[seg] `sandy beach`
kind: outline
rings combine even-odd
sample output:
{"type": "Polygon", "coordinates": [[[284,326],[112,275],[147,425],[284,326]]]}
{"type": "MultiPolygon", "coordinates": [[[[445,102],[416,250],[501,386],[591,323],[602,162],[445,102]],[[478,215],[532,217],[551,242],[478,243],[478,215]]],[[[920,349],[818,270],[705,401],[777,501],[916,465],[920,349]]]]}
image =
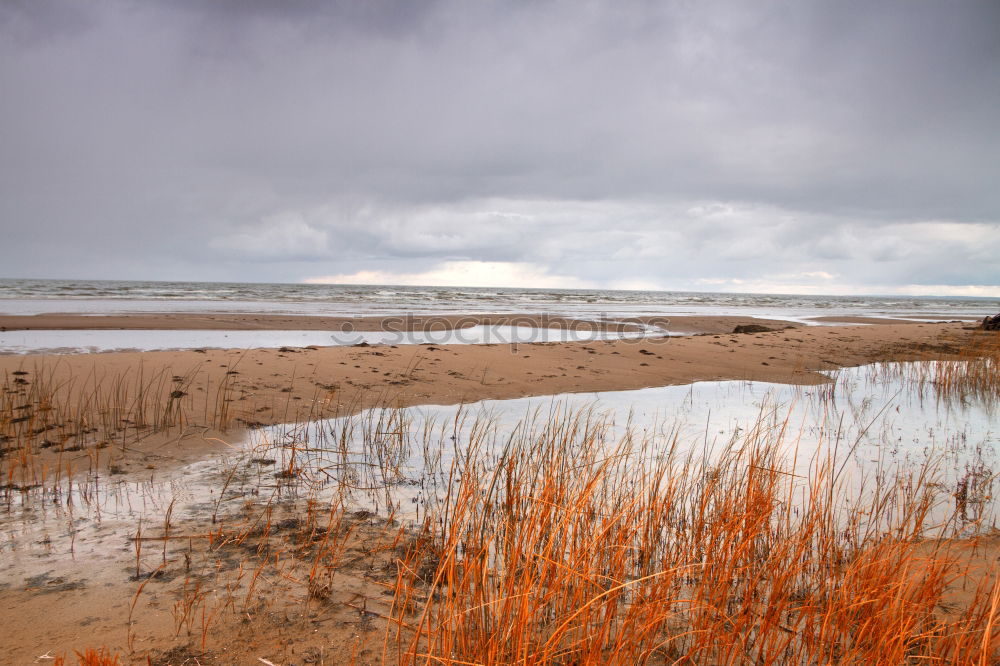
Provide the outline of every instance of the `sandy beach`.
{"type": "MultiPolygon", "coordinates": [[[[73,403],[97,387],[137,381],[140,376],[163,391],[181,388],[184,395],[176,401],[188,424],[186,431],[145,435],[114,463],[123,471],[144,469],[153,455],[158,465],[186,463],[219,448],[219,441],[237,439],[241,428],[348,414],[373,406],[455,405],[485,400],[638,389],[703,381],[746,380],[806,385],[822,384],[830,380],[819,372],[880,361],[948,358],[973,335],[966,323],[904,323],[806,327],[793,322],[736,317],[674,317],[670,326],[694,335],[567,343],[453,345],[385,345],[233,350],[220,349],[44,355],[0,355],[0,375],[23,386],[42,380],[63,400],[73,403]],[[227,427],[236,429],[222,438],[211,416],[223,385],[227,391],[227,427]],[[731,333],[739,325],[765,326],[776,330],[757,333],[731,333]]],[[[309,325],[299,320],[218,315],[202,320],[215,325],[309,325]]],[[[141,328],[182,317],[115,316],[116,326],[141,328]]],[[[43,326],[61,321],[75,327],[91,317],[56,318],[43,326]]],[[[53,459],[64,455],[48,450],[38,452],[43,465],[53,459]]],[[[364,318],[359,325],[375,330],[384,322],[364,318]]],[[[469,321],[510,321],[506,317],[484,318],[469,316],[469,321]]]]}
{"type": "MultiPolygon", "coordinates": [[[[178,416],[174,425],[157,432],[122,429],[123,442],[100,449],[61,446],[37,450],[31,464],[51,480],[55,472],[84,485],[96,473],[127,481],[170,477],[172,470],[228,453],[254,427],[353,413],[370,406],[454,405],[482,400],[626,390],[714,380],[745,380],[810,385],[829,382],[820,372],[877,361],[953,358],[975,333],[966,323],[857,322],[835,326],[805,326],[794,322],[736,317],[671,317],[669,329],[691,335],[574,343],[367,346],[0,356],[0,371],[8,394],[44,384],[54,400],[74,405],[97,387],[126,385],[142,376],[147,385],[177,397],[168,403],[178,416]],[[749,324],[774,330],[734,334],[734,327],[749,324]],[[227,418],[217,419],[223,401],[227,418]]],[[[53,570],[32,576],[24,586],[7,589],[1,614],[9,637],[0,652],[7,663],[30,663],[41,655],[65,653],[82,645],[108,645],[149,663],[251,663],[260,655],[293,663],[341,663],[331,645],[353,650],[356,663],[382,663],[383,610],[359,611],[361,600],[378,597],[393,585],[394,560],[416,536],[401,530],[393,520],[360,513],[341,519],[353,536],[347,547],[366,568],[344,568],[335,586],[323,593],[327,611],[287,600],[296,598],[293,584],[271,576],[269,609],[246,625],[218,622],[209,649],[197,645],[190,623],[186,634],[177,628],[177,600],[189,583],[187,578],[144,579],[154,565],[141,565],[131,577],[122,575],[138,557],[134,541],[120,545],[112,566],[79,581],[53,570]],[[142,589],[140,639],[130,627],[142,589]],[[282,616],[280,637],[265,629],[282,616]],[[323,627],[322,640],[314,636],[315,627],[323,627]],[[258,627],[247,641],[246,626],[258,627]],[[58,622],[48,621],[56,604],[58,622]]],[[[315,326],[325,330],[348,322],[358,330],[376,330],[387,323],[371,317],[358,319],[227,315],[181,315],[90,317],[48,315],[44,317],[4,317],[0,323],[8,328],[111,327],[122,329],[216,327],[223,329],[315,326]]],[[[145,547],[176,563],[181,545],[193,549],[216,529],[202,519],[176,519],[170,529],[189,538],[172,545],[172,556],[155,534],[145,547]]],[[[459,326],[512,321],[511,315],[435,319],[459,326]]],[[[236,561],[207,558],[221,571],[244,566],[236,561]]],[[[971,549],[967,556],[976,562],[991,550],[971,549]]],[[[97,417],[79,414],[81,425],[97,417]]],[[[542,323],[525,315],[518,322],[542,323]]],[[[577,323],[560,317],[557,326],[577,323]]],[[[202,576],[200,584],[211,585],[213,578],[202,576]]]]}
{"type": "MultiPolygon", "coordinates": [[[[575,343],[365,346],[234,350],[197,350],[87,354],[0,356],[0,371],[8,374],[17,370],[46,374],[60,386],[85,377],[111,378],[142,368],[145,373],[185,377],[192,386],[216,386],[228,378],[241,394],[233,408],[248,421],[273,423],[289,414],[277,406],[300,401],[293,411],[312,410],[317,402],[339,406],[383,401],[402,406],[422,404],[455,404],[485,399],[633,389],[708,380],[754,380],[812,385],[827,380],[816,372],[882,360],[903,360],[947,356],[969,336],[968,323],[899,323],[871,325],[803,326],[794,322],[737,317],[671,317],[669,329],[694,334],[682,337],[646,338],[575,343]],[[775,329],[769,332],[733,334],[735,326],[754,325],[775,329]]],[[[345,320],[217,315],[201,318],[168,315],[149,317],[139,315],[108,318],[107,325],[122,328],[214,326],[236,330],[239,326],[328,328],[345,320]]],[[[38,317],[38,328],[81,327],[93,317],[38,317]]],[[[511,316],[433,318],[432,322],[508,323],[511,316]]],[[[379,330],[385,321],[362,317],[351,323],[359,330],[379,330]]],[[[0,319],[5,325],[36,326],[36,317],[0,319]]],[[[189,397],[193,414],[205,410],[194,393],[189,397]]],[[[575,321],[557,318],[548,323],[573,326],[575,321]]],[[[516,321],[542,323],[537,317],[523,315],[516,321]]],[[[608,328],[621,328],[629,325],[609,323],[608,328]]]]}

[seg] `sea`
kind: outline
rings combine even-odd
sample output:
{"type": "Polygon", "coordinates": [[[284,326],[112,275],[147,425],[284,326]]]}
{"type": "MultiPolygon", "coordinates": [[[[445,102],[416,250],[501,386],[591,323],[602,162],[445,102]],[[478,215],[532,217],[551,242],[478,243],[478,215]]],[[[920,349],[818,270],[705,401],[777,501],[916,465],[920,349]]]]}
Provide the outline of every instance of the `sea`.
{"type": "Polygon", "coordinates": [[[185,282],[0,279],[0,314],[23,315],[50,313],[107,314],[134,313],[262,313],[315,315],[373,315],[500,313],[543,313],[584,318],[608,318],[653,315],[725,315],[804,320],[820,316],[894,317],[921,320],[977,319],[1000,312],[1000,298],[909,296],[806,295],[666,291],[642,291],[408,286],[185,282]]]}

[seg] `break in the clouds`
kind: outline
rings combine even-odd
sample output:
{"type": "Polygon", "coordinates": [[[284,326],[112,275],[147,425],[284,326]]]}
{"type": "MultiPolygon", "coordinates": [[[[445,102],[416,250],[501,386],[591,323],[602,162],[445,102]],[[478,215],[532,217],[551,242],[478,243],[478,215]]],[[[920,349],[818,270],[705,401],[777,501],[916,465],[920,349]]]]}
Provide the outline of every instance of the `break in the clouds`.
{"type": "Polygon", "coordinates": [[[980,1],[800,2],[349,2],[8,0],[0,5],[0,276],[29,277],[379,282],[727,290],[1000,294],[1000,130],[1000,4],[980,1]]]}

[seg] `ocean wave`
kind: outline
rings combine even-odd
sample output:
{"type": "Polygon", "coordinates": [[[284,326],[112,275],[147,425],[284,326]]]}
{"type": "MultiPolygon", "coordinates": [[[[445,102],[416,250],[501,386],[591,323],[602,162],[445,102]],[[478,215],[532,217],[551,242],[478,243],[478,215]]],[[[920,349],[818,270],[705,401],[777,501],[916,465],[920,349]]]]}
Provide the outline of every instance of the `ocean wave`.
{"type": "Polygon", "coordinates": [[[801,296],[776,294],[586,290],[416,287],[380,285],[332,285],[131,281],[89,281],[0,279],[0,311],[11,313],[44,312],[213,311],[255,311],[327,315],[414,312],[544,312],[574,316],[662,314],[717,314],[808,317],[824,314],[844,314],[886,316],[980,316],[1000,310],[1000,299],[879,296],[801,296]]]}

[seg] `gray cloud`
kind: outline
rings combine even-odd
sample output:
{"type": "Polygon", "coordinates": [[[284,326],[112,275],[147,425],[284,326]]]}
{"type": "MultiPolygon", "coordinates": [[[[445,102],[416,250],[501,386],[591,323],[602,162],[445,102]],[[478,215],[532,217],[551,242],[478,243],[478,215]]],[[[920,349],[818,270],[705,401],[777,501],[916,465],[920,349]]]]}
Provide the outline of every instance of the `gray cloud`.
{"type": "Polygon", "coordinates": [[[1000,136],[993,117],[1000,106],[1000,4],[979,2],[674,2],[218,2],[36,1],[0,5],[0,222],[5,240],[0,275],[288,280],[372,270],[419,273],[447,261],[528,262],[603,285],[624,277],[665,286],[696,286],[700,280],[758,280],[761,276],[829,273],[840,287],[906,284],[1000,284],[995,251],[1000,220],[1000,136]]]}

